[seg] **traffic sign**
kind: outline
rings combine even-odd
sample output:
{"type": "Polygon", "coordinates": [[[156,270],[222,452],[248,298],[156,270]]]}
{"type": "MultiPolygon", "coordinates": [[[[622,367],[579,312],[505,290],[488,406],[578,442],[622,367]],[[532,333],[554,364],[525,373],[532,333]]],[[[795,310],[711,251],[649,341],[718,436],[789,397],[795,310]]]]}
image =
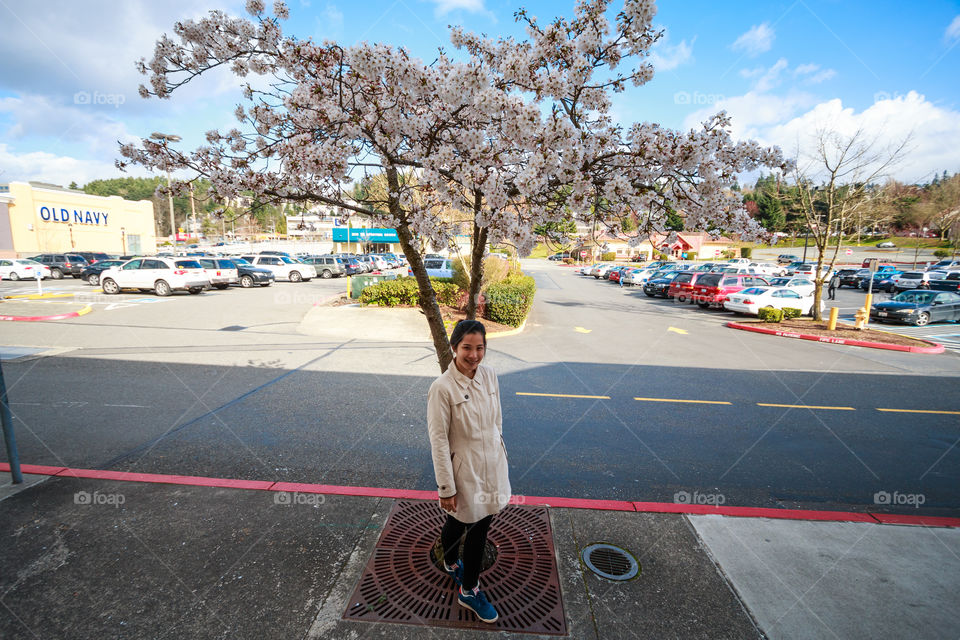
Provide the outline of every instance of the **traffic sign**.
{"type": "Polygon", "coordinates": [[[845,253],[847,254],[845,255],[852,255],[852,249],[847,249],[845,253]]]}

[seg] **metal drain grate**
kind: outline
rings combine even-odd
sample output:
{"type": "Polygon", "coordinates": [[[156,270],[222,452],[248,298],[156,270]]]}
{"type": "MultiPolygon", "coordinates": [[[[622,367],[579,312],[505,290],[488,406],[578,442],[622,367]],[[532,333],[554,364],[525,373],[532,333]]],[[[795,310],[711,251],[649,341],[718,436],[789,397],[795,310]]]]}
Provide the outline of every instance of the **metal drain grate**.
{"type": "Polygon", "coordinates": [[[380,537],[343,615],[343,619],[373,622],[385,622],[556,635],[566,635],[566,626],[547,508],[510,505],[495,516],[487,540],[496,550],[495,561],[489,569],[481,573],[481,587],[499,612],[500,618],[493,624],[482,623],[457,602],[454,583],[447,574],[435,565],[431,552],[446,516],[435,502],[399,501],[392,509],[380,537]]]}
{"type": "Polygon", "coordinates": [[[631,579],[639,573],[639,565],[635,558],[628,551],[609,544],[593,544],[584,548],[581,554],[583,561],[594,573],[610,580],[623,581],[631,579]]]}

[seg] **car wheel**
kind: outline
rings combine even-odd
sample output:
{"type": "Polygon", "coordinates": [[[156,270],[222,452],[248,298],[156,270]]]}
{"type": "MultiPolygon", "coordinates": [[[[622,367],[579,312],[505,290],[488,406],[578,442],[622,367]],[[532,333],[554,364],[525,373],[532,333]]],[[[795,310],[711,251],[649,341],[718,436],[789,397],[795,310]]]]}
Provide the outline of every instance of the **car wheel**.
{"type": "Polygon", "coordinates": [[[298,271],[291,271],[289,275],[289,281],[292,282],[301,282],[303,279],[301,275],[298,271]]]}
{"type": "Polygon", "coordinates": [[[330,270],[324,269],[321,273],[320,277],[324,279],[328,279],[332,277],[333,274],[330,270]]]}
{"type": "Polygon", "coordinates": [[[120,288],[114,280],[110,278],[106,278],[108,279],[103,280],[101,284],[103,292],[110,295],[118,294],[120,292],[120,288]]]}
{"type": "Polygon", "coordinates": [[[60,270],[56,268],[55,268],[51,270],[51,277],[58,280],[63,278],[64,276],[63,272],[60,270]]]}
{"type": "Polygon", "coordinates": [[[228,283],[218,283],[214,285],[214,287],[220,290],[226,289],[230,286],[229,285],[228,283]]]}
{"type": "Polygon", "coordinates": [[[698,305],[701,309],[705,309],[709,308],[710,304],[706,302],[699,302],[698,305]]]}
{"type": "Polygon", "coordinates": [[[192,287],[188,289],[189,294],[196,295],[202,293],[204,287],[192,287]]]}
{"type": "Polygon", "coordinates": [[[78,274],[71,274],[74,279],[79,279],[81,276],[78,274]]]}
{"type": "Polygon", "coordinates": [[[914,326],[924,326],[928,324],[930,320],[930,314],[927,312],[920,312],[914,322],[914,326]]]}
{"type": "Polygon", "coordinates": [[[271,283],[269,282],[265,283],[260,284],[261,287],[269,287],[271,283]]]}
{"type": "Polygon", "coordinates": [[[170,285],[166,281],[162,280],[158,280],[155,284],[154,290],[157,296],[164,297],[169,296],[172,291],[170,285]]]}
{"type": "Polygon", "coordinates": [[[650,293],[645,291],[646,292],[644,292],[646,296],[651,298],[656,297],[655,294],[650,293]]]}
{"type": "Polygon", "coordinates": [[[248,275],[244,275],[239,278],[240,285],[244,288],[250,288],[254,286],[254,280],[252,276],[248,275]]]}
{"type": "Polygon", "coordinates": [[[99,275],[97,274],[93,274],[89,275],[87,280],[88,284],[95,286],[99,284],[99,275]]]}
{"type": "Polygon", "coordinates": [[[20,276],[15,272],[11,272],[9,275],[9,279],[12,281],[18,281],[20,280],[20,276]]]}
{"type": "Polygon", "coordinates": [[[686,297],[682,295],[680,295],[676,297],[676,301],[679,303],[685,303],[686,301],[686,297]]]}

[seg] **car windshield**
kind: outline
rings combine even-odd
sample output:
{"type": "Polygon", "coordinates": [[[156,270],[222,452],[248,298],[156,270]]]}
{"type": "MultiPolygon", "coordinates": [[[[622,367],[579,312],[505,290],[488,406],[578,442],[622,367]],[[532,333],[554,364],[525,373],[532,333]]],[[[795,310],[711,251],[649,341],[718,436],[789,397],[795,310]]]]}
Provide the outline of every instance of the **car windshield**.
{"type": "Polygon", "coordinates": [[[923,279],[923,274],[919,272],[908,272],[901,275],[901,279],[905,279],[909,280],[916,279],[923,279]]]}
{"type": "Polygon", "coordinates": [[[243,264],[247,265],[252,264],[247,260],[241,257],[234,257],[230,260],[236,264],[243,264]]]}
{"type": "Polygon", "coordinates": [[[926,291],[908,291],[899,294],[893,298],[894,301],[917,304],[930,304],[936,295],[936,292],[926,291]]]}
{"type": "Polygon", "coordinates": [[[742,295],[758,295],[763,294],[766,290],[765,288],[757,287],[751,287],[738,292],[742,295]]]}
{"type": "Polygon", "coordinates": [[[178,268],[185,269],[203,269],[202,265],[198,262],[194,260],[179,260],[174,263],[178,268]]]}
{"type": "Polygon", "coordinates": [[[289,264],[297,264],[300,262],[297,260],[293,259],[286,256],[279,256],[279,257],[284,263],[289,264]]]}
{"type": "Polygon", "coordinates": [[[774,286],[783,286],[789,284],[791,279],[790,278],[786,278],[780,277],[782,278],[774,278],[770,280],[770,284],[774,286]]]}
{"type": "Polygon", "coordinates": [[[38,262],[33,260],[25,259],[19,259],[15,261],[15,262],[19,264],[22,264],[30,266],[43,266],[38,262]]]}

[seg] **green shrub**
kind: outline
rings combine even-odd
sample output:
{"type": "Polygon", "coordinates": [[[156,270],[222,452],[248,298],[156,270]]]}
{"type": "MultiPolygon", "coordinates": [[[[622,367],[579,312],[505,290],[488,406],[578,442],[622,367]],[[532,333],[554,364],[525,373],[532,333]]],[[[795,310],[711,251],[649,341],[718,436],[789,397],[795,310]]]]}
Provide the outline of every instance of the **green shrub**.
{"type": "Polygon", "coordinates": [[[616,260],[616,252],[604,252],[601,256],[601,261],[606,262],[612,262],[616,260]]]}
{"type": "Polygon", "coordinates": [[[744,258],[751,258],[752,252],[752,248],[750,247],[741,247],[740,250],[740,256],[744,258]]]}
{"type": "Polygon", "coordinates": [[[734,250],[730,249],[731,250],[726,250],[721,253],[721,257],[728,260],[734,258],[736,253],[734,250]]]}
{"type": "Polygon", "coordinates": [[[778,323],[782,321],[784,313],[782,309],[766,308],[762,308],[758,310],[758,316],[760,320],[770,323],[778,323]]]}
{"type": "MultiPolygon", "coordinates": [[[[419,302],[419,290],[415,277],[400,277],[393,280],[385,280],[364,288],[360,296],[360,303],[387,307],[402,306],[417,306],[419,302]]],[[[452,306],[456,305],[460,289],[447,278],[430,278],[438,303],[442,305],[452,306]]]]}
{"type": "MultiPolygon", "coordinates": [[[[481,291],[485,290],[489,285],[502,281],[508,277],[511,267],[510,262],[497,257],[489,256],[483,261],[483,270],[481,278],[481,291]]],[[[448,279],[462,289],[469,290],[469,271],[472,261],[471,256],[464,256],[463,261],[458,258],[452,258],[452,278],[448,279]]]]}
{"type": "Polygon", "coordinates": [[[786,307],[782,309],[783,313],[783,318],[788,319],[798,318],[801,317],[802,313],[801,309],[795,308],[786,307]]]}
{"type": "Polygon", "coordinates": [[[490,320],[502,324],[516,327],[521,325],[526,317],[532,304],[536,288],[534,279],[529,276],[510,276],[502,282],[490,286],[486,292],[486,317],[490,320]]]}
{"type": "Polygon", "coordinates": [[[662,252],[658,252],[657,256],[659,260],[671,260],[672,256],[668,253],[664,252],[660,251],[662,252]]]}
{"type": "Polygon", "coordinates": [[[693,251],[688,251],[687,254],[687,260],[696,260],[697,256],[697,252],[693,251]]]}
{"type": "Polygon", "coordinates": [[[938,258],[945,258],[951,256],[951,250],[945,249],[936,249],[933,253],[934,256],[938,258]]]}

